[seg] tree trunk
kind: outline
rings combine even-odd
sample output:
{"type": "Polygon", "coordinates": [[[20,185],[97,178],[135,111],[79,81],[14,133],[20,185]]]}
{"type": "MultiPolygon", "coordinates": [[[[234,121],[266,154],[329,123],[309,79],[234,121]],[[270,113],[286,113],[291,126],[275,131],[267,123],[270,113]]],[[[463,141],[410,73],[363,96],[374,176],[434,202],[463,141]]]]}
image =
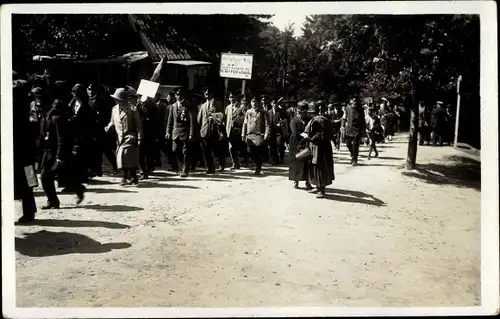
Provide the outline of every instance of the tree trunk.
{"type": "Polygon", "coordinates": [[[413,45],[411,57],[411,74],[410,78],[411,86],[411,97],[410,120],[409,136],[407,156],[406,167],[407,170],[412,170],[416,168],[416,163],[418,140],[418,109],[417,90],[419,89],[418,80],[419,82],[418,75],[419,73],[417,60],[419,59],[420,53],[420,26],[417,21],[417,28],[415,34],[415,41],[413,41],[413,45]]]}
{"type": "Polygon", "coordinates": [[[416,162],[418,139],[418,105],[416,101],[415,92],[413,89],[412,95],[411,97],[412,101],[412,105],[410,111],[410,123],[409,136],[407,157],[406,166],[406,170],[412,170],[416,168],[416,162]]]}

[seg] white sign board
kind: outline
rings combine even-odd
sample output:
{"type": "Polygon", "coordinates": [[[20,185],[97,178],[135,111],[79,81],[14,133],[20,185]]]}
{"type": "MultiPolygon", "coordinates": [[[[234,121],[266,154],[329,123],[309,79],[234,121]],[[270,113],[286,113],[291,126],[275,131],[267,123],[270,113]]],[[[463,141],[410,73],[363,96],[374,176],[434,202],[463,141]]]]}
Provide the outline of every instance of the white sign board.
{"type": "Polygon", "coordinates": [[[252,76],[253,55],[249,54],[240,54],[226,53],[222,53],[221,58],[220,72],[220,76],[226,78],[233,78],[237,79],[250,80],[252,76]]]}
{"type": "Polygon", "coordinates": [[[136,94],[149,97],[154,98],[159,87],[159,83],[146,80],[142,79],[140,83],[139,87],[136,94]]]}

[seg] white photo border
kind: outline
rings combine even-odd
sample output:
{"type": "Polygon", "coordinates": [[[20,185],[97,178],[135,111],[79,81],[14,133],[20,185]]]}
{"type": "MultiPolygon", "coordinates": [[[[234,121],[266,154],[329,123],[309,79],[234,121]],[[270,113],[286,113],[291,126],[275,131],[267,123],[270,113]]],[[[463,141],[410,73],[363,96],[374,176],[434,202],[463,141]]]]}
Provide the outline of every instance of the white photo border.
{"type": "Polygon", "coordinates": [[[2,306],[4,317],[11,318],[112,318],[156,317],[250,317],[262,316],[270,317],[303,316],[376,316],[479,315],[499,313],[499,271],[498,134],[497,16],[496,1],[360,1],[356,2],[302,2],[178,3],[144,3],[10,4],[1,6],[1,119],[2,215],[2,306]],[[387,307],[383,308],[319,307],[257,308],[33,308],[17,308],[15,302],[15,282],[14,221],[12,116],[12,36],[11,15],[17,13],[50,13],[123,14],[127,13],[204,14],[268,14],[293,11],[309,14],[480,14],[481,56],[480,92],[481,98],[481,284],[481,306],[454,308],[401,308],[387,307]]]}

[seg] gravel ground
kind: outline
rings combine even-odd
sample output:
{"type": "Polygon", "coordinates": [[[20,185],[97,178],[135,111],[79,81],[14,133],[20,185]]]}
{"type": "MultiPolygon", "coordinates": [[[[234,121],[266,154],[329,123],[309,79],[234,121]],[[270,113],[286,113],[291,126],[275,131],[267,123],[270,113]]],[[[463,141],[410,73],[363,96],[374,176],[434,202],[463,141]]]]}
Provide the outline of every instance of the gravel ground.
{"type": "MultiPolygon", "coordinates": [[[[119,178],[101,177],[89,186],[86,200],[75,208],[73,195],[61,195],[61,210],[40,211],[35,225],[16,226],[17,302],[18,307],[117,307],[124,306],[235,307],[244,306],[267,307],[292,306],[474,306],[480,303],[480,187],[475,156],[449,147],[419,147],[418,162],[422,169],[408,173],[404,170],[407,135],[400,135],[392,142],[380,145],[380,157],[367,161],[366,147],[362,147],[361,166],[352,168],[348,163],[348,152],[344,149],[335,154],[336,181],[327,190],[327,199],[317,199],[303,190],[295,190],[287,177],[287,167],[264,168],[264,176],[254,177],[248,169],[206,177],[200,169],[185,180],[161,170],[152,179],[134,187],[119,187],[119,178]]],[[[37,205],[46,203],[42,191],[37,189],[37,205]]],[[[21,203],[16,203],[18,217],[21,203]]]]}

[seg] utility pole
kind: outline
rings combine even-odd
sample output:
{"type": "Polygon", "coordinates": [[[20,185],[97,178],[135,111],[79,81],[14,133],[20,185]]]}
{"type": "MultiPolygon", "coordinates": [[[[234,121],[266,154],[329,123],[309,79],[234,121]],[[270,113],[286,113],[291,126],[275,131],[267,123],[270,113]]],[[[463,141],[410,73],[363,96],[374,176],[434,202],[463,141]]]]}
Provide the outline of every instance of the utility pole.
{"type": "Polygon", "coordinates": [[[455,124],[454,143],[454,147],[457,148],[458,140],[459,119],[460,111],[460,101],[461,97],[460,92],[460,87],[462,79],[462,76],[460,75],[457,80],[457,98],[456,115],[455,124]]]}

